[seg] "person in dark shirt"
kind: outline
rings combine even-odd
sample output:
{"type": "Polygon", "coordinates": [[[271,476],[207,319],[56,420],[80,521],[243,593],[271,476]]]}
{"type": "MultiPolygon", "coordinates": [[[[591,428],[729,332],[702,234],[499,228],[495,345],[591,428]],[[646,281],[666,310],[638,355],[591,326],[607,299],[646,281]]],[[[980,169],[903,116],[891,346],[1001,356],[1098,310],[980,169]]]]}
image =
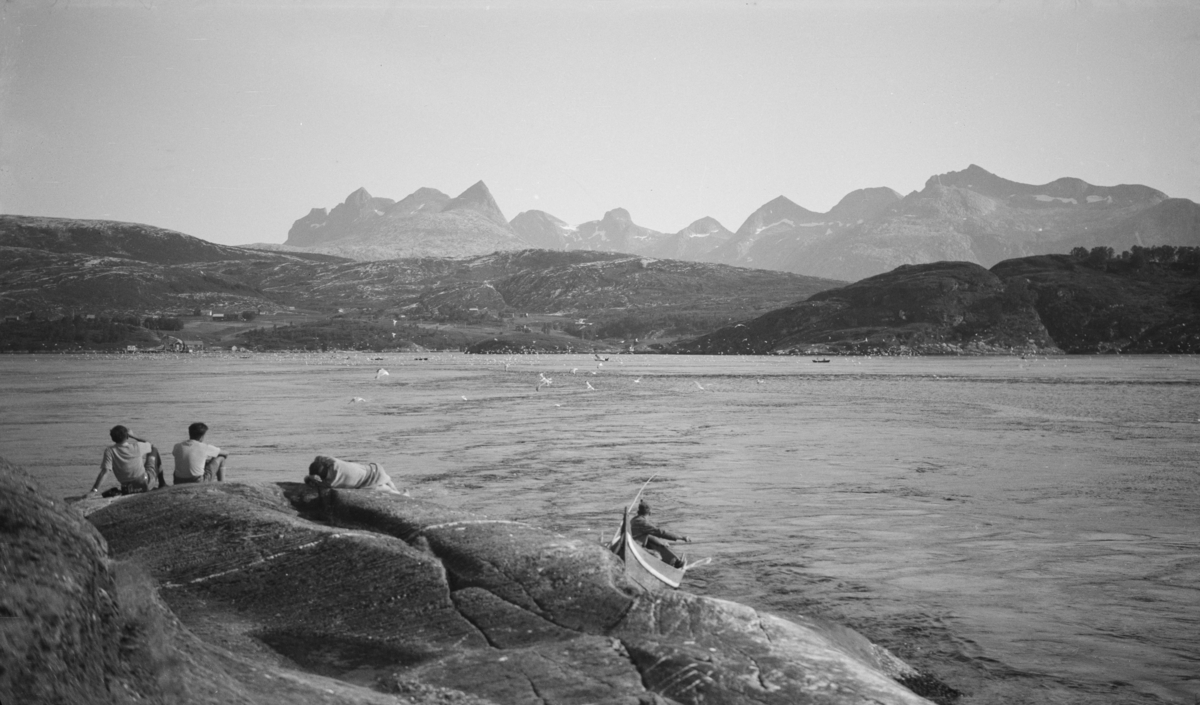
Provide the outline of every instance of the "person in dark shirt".
{"type": "Polygon", "coordinates": [[[660,557],[664,562],[677,568],[684,567],[684,560],[671,550],[669,541],[676,541],[691,542],[690,536],[679,535],[656,526],[650,519],[651,508],[648,502],[641,500],[638,505],[637,516],[630,521],[630,529],[632,537],[635,541],[660,557]]]}

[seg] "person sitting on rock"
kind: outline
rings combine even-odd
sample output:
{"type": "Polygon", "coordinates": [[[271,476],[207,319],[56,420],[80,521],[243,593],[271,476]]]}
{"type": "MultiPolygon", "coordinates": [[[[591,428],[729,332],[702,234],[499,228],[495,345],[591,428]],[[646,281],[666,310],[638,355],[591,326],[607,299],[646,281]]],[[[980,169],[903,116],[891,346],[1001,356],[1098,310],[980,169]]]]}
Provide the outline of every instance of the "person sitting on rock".
{"type": "Polygon", "coordinates": [[[650,519],[651,505],[643,499],[638,505],[637,516],[630,521],[630,529],[633,540],[657,555],[667,564],[677,568],[682,568],[685,564],[684,560],[673,552],[668,541],[678,541],[691,542],[690,537],[678,535],[654,525],[650,519]]]}
{"type": "Polygon", "coordinates": [[[110,437],[114,444],[106,448],[103,455],[100,472],[90,492],[97,493],[106,474],[112,472],[115,478],[120,484],[119,493],[124,495],[149,491],[152,479],[157,478],[157,488],[164,487],[164,482],[161,467],[161,457],[156,447],[150,443],[131,435],[127,427],[122,424],[110,428],[110,437]]]}
{"type": "Polygon", "coordinates": [[[229,456],[218,447],[202,442],[209,427],[200,421],[188,426],[189,439],[176,444],[173,449],[175,464],[173,479],[174,485],[216,481],[223,481],[224,464],[229,456]]]}
{"type": "Polygon", "coordinates": [[[401,494],[388,474],[377,463],[367,463],[363,464],[345,461],[331,457],[318,455],[309,467],[308,475],[304,479],[305,483],[319,489],[372,489],[401,494]]]}

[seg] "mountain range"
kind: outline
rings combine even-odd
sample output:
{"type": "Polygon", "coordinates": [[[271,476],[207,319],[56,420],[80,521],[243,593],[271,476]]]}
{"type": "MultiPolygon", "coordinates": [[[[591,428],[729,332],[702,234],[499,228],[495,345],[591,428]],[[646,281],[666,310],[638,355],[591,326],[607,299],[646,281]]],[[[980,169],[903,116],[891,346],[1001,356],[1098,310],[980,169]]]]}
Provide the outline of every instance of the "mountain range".
{"type": "Polygon", "coordinates": [[[318,207],[292,225],[284,246],[264,245],[273,249],[327,253],[364,261],[400,257],[460,257],[527,248],[604,251],[774,270],[853,282],[904,265],[949,260],[971,262],[987,267],[1009,258],[1066,252],[1076,247],[1108,246],[1120,251],[1135,245],[1200,245],[1200,205],[1142,185],[1094,186],[1076,178],[1061,178],[1043,185],[1018,184],[973,165],[963,170],[929,177],[923,189],[904,196],[885,186],[853,190],[826,213],[813,212],[780,195],[754,211],[734,233],[711,217],[700,218],[676,233],[662,233],[636,224],[627,209],[612,208],[600,219],[573,226],[543,210],[524,211],[508,222],[484,183],[478,182],[455,198],[425,187],[398,201],[373,196],[360,188],[330,211],[318,207]]]}
{"type": "MultiPolygon", "coordinates": [[[[974,263],[947,261],[903,266],[850,284],[783,272],[598,251],[520,250],[463,258],[410,258],[363,262],[308,252],[277,252],[213,244],[181,233],[138,224],[0,215],[0,314],[18,319],[0,325],[0,347],[22,349],[20,341],[55,332],[37,326],[91,314],[103,317],[179,317],[200,309],[270,313],[298,310],[330,316],[344,310],[363,325],[384,328],[359,331],[390,344],[392,318],[498,326],[527,336],[517,340],[487,332],[495,350],[534,349],[548,341],[520,322],[528,315],[576,339],[638,340],[656,350],[675,341],[674,351],[712,354],[847,353],[971,354],[1024,352],[1107,352],[1200,353],[1200,247],[1135,247],[1119,255],[1104,247],[1005,260],[988,269],[974,263]]],[[[877,194],[864,193],[856,202],[869,205],[877,194]]],[[[781,202],[771,218],[790,208],[781,202]]]]}

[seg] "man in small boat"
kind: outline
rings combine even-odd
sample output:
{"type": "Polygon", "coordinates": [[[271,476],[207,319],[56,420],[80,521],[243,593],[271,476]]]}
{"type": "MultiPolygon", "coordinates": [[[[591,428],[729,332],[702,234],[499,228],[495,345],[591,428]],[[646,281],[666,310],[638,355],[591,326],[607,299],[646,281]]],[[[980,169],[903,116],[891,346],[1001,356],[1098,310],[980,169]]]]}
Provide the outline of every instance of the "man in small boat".
{"type": "Polygon", "coordinates": [[[677,541],[690,542],[690,537],[682,536],[658,527],[650,521],[651,505],[644,500],[640,500],[636,516],[630,521],[630,530],[633,540],[659,556],[667,564],[681,569],[684,565],[684,560],[673,552],[668,541],[677,541]]]}
{"type": "Polygon", "coordinates": [[[377,463],[354,463],[326,456],[317,456],[309,467],[309,473],[304,480],[306,484],[319,488],[356,489],[380,490],[392,493],[401,494],[388,474],[377,463]]]}

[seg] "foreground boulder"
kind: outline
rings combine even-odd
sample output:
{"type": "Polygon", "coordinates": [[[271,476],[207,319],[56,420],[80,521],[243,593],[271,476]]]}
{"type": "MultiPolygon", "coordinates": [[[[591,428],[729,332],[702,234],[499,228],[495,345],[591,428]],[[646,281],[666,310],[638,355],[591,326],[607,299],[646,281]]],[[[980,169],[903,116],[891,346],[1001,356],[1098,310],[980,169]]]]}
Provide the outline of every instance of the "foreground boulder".
{"type": "Polygon", "coordinates": [[[298,669],[261,646],[256,650],[232,649],[216,640],[204,639],[183,625],[160,599],[161,587],[136,564],[112,559],[103,536],[74,508],[48,498],[24,471],[0,458],[0,703],[61,703],[94,705],[129,703],[172,703],[289,705],[293,703],[363,705],[390,703],[480,703],[487,702],[455,691],[426,687],[399,698],[298,669]]]}
{"type": "Polygon", "coordinates": [[[926,703],[897,681],[929,687],[935,683],[849,629],[805,618],[790,622],[731,602],[676,592],[648,593],[625,577],[620,561],[601,547],[516,522],[488,519],[400,496],[358,491],[319,493],[302,485],[195,484],[112,500],[89,498],[72,507],[46,498],[23,471],[0,461],[0,696],[0,702],[124,703],[615,703],[926,703]]]}
{"type": "Polygon", "coordinates": [[[116,556],[143,566],[157,580],[162,598],[196,637],[237,654],[395,694],[459,691],[497,703],[928,703],[896,681],[920,677],[911,667],[850,630],[816,621],[791,622],[729,602],[679,592],[649,593],[625,578],[620,561],[600,546],[516,522],[493,520],[405,497],[364,491],[318,492],[302,485],[223,484],[184,486],[123,499],[89,514],[116,556]]]}

